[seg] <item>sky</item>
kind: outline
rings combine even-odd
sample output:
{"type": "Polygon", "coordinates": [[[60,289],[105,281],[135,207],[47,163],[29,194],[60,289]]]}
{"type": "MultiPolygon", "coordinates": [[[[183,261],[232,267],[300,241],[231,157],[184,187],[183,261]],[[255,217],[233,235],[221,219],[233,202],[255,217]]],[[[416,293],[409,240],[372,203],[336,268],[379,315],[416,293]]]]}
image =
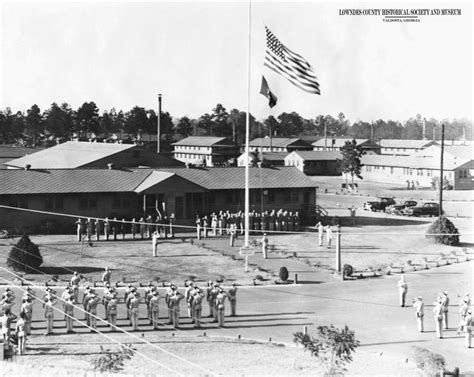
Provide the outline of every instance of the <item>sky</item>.
{"type": "Polygon", "coordinates": [[[134,106],[157,109],[157,94],[163,94],[162,109],[175,117],[187,116],[194,118],[211,111],[219,102],[229,109],[247,110],[248,97],[250,112],[258,119],[294,110],[307,119],[322,114],[336,115],[342,111],[350,121],[385,119],[402,121],[419,114],[427,118],[472,118],[472,5],[468,3],[443,2],[365,2],[253,2],[249,13],[249,2],[91,2],[2,2],[1,8],[0,108],[25,111],[34,104],[45,110],[54,102],[66,102],[76,109],[84,102],[94,101],[101,111],[113,108],[128,111],[134,106]],[[285,46],[303,56],[312,66],[319,80],[321,95],[306,93],[263,66],[265,54],[265,24],[285,46]],[[420,22],[384,22],[384,16],[360,15],[339,15],[342,9],[406,9],[461,9],[461,16],[419,16],[420,22]],[[267,78],[270,88],[278,98],[277,106],[270,110],[267,99],[259,93],[262,74],[267,78]]]}

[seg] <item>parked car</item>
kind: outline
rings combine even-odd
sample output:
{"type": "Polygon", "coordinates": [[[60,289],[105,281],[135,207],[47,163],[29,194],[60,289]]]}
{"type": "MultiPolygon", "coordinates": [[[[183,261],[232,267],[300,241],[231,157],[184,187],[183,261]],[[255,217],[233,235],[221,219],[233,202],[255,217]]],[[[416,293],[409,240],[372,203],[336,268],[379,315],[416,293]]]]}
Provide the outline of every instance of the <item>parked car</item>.
{"type": "Polygon", "coordinates": [[[390,205],[385,208],[385,212],[391,214],[401,214],[401,211],[409,207],[412,207],[417,205],[418,203],[415,201],[411,200],[407,200],[402,204],[396,204],[390,205]]]}
{"type": "Polygon", "coordinates": [[[363,210],[374,211],[384,211],[387,206],[391,205],[396,204],[395,200],[393,198],[387,197],[382,197],[377,201],[369,201],[365,203],[364,204],[363,208],[365,209],[363,210]]]}
{"type": "Polygon", "coordinates": [[[402,209],[402,213],[408,216],[438,216],[439,214],[439,204],[436,202],[427,202],[413,207],[409,207],[403,210],[402,209]]]}

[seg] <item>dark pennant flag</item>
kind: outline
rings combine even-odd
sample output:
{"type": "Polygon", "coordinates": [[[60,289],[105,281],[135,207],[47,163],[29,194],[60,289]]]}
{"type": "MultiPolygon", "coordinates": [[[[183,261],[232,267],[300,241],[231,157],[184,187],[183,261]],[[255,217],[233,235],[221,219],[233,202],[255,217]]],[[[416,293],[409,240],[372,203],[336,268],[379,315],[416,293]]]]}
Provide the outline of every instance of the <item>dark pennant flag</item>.
{"type": "Polygon", "coordinates": [[[262,74],[262,80],[260,94],[261,94],[268,98],[269,102],[269,106],[272,108],[276,105],[277,101],[277,97],[273,94],[269,88],[268,84],[264,76],[262,74]]]}

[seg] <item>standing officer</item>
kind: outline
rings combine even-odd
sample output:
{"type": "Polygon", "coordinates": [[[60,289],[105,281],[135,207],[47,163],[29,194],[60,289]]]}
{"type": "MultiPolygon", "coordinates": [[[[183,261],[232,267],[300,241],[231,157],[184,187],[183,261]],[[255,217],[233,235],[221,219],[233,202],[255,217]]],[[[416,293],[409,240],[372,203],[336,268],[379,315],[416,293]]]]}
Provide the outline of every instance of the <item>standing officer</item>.
{"type": "Polygon", "coordinates": [[[88,301],[88,306],[89,318],[90,326],[92,327],[91,332],[92,332],[96,331],[97,325],[96,326],[97,321],[96,316],[97,318],[97,306],[101,299],[95,294],[94,290],[91,290],[90,298],[88,301]]]}
{"type": "Polygon", "coordinates": [[[94,290],[88,287],[86,287],[84,294],[83,301],[83,305],[85,313],[85,317],[87,325],[90,326],[91,321],[90,316],[90,310],[89,301],[93,299],[94,297],[94,290]]]}
{"type": "Polygon", "coordinates": [[[73,333],[74,313],[74,304],[73,299],[74,301],[73,295],[69,296],[65,303],[64,308],[64,309],[66,316],[66,325],[67,333],[73,333]]]}
{"type": "Polygon", "coordinates": [[[149,303],[152,297],[153,293],[156,289],[156,287],[150,282],[149,282],[147,287],[145,287],[145,293],[144,297],[147,310],[147,318],[149,319],[150,323],[151,325],[152,323],[151,308],[149,303]]]}
{"type": "Polygon", "coordinates": [[[438,297],[438,299],[436,303],[434,303],[434,310],[433,308],[435,324],[436,332],[437,337],[440,339],[442,338],[442,333],[443,311],[443,307],[441,299],[441,297],[438,297]]]}
{"type": "Polygon", "coordinates": [[[100,236],[102,232],[102,224],[100,219],[98,218],[97,218],[95,223],[95,227],[96,239],[98,241],[100,240],[100,236]]]}
{"type": "Polygon", "coordinates": [[[318,231],[319,246],[323,246],[323,239],[324,231],[324,227],[320,221],[315,225],[315,227],[318,231]]]}
{"type": "Polygon", "coordinates": [[[31,333],[31,328],[33,309],[33,303],[31,298],[30,297],[26,297],[21,307],[21,312],[25,312],[26,335],[30,335],[31,333]]]}
{"type": "Polygon", "coordinates": [[[79,284],[81,279],[77,272],[75,271],[71,280],[70,284],[73,290],[74,300],[74,302],[78,302],[79,284]]]}
{"type": "Polygon", "coordinates": [[[87,241],[90,242],[91,242],[92,232],[93,228],[93,224],[90,218],[88,218],[86,222],[86,229],[87,241]]]}
{"type": "Polygon", "coordinates": [[[211,281],[209,281],[206,293],[206,301],[208,302],[209,308],[209,313],[208,317],[213,317],[213,297],[212,292],[214,285],[215,284],[211,281]]]}
{"type": "Polygon", "coordinates": [[[132,239],[135,240],[138,226],[137,225],[136,220],[134,217],[132,220],[131,229],[132,235],[132,239]]]}
{"type": "Polygon", "coordinates": [[[332,230],[331,225],[327,225],[325,229],[326,231],[326,236],[327,248],[331,248],[332,238],[333,238],[333,234],[332,230]]]}
{"type": "Polygon", "coordinates": [[[225,321],[225,300],[227,296],[227,295],[222,288],[220,288],[215,300],[218,314],[218,323],[219,327],[224,327],[225,321]]]}
{"type": "Polygon", "coordinates": [[[457,333],[460,334],[460,332],[464,330],[464,326],[469,309],[469,299],[466,297],[464,297],[462,303],[461,301],[459,312],[460,316],[460,320],[458,328],[457,333]]]}
{"type": "Polygon", "coordinates": [[[165,302],[167,306],[168,310],[168,324],[172,324],[173,320],[173,317],[171,303],[171,297],[174,295],[175,287],[173,284],[171,284],[166,291],[165,296],[165,302]]]}
{"type": "Polygon", "coordinates": [[[115,330],[117,315],[117,292],[113,291],[115,292],[112,292],[111,296],[108,302],[108,320],[113,331],[115,330]]]}
{"type": "Polygon", "coordinates": [[[49,335],[53,333],[54,319],[54,308],[53,308],[56,303],[52,296],[48,294],[45,299],[45,301],[43,305],[45,311],[46,327],[46,331],[45,336],[49,335]]]}
{"type": "Polygon", "coordinates": [[[24,312],[20,312],[20,318],[16,323],[15,332],[17,336],[18,344],[18,354],[22,356],[25,352],[26,344],[26,325],[25,314],[24,312]]]}
{"type": "Polygon", "coordinates": [[[444,329],[448,329],[448,320],[449,300],[448,293],[447,291],[443,291],[441,295],[441,303],[443,307],[443,323],[444,329]]]}
{"type": "Polygon", "coordinates": [[[405,275],[402,274],[397,284],[399,291],[399,302],[401,307],[404,307],[405,305],[405,301],[408,288],[408,285],[405,279],[405,275]]]}
{"type": "Polygon", "coordinates": [[[157,250],[158,240],[160,237],[159,233],[158,231],[154,231],[152,237],[152,241],[153,257],[157,257],[157,250]]]}
{"type": "Polygon", "coordinates": [[[141,239],[143,239],[145,238],[146,230],[146,225],[145,221],[143,217],[142,216],[139,220],[139,226],[141,239]]]}
{"type": "Polygon", "coordinates": [[[153,219],[151,215],[149,215],[146,220],[147,226],[146,224],[147,238],[150,239],[151,239],[152,233],[153,223],[153,219]]]}
{"type": "Polygon", "coordinates": [[[191,281],[187,281],[189,282],[185,282],[185,288],[186,286],[185,293],[185,299],[187,304],[188,316],[189,318],[193,318],[192,307],[192,298],[193,300],[192,292],[194,289],[194,283],[191,281]]]}
{"type": "Polygon", "coordinates": [[[126,222],[125,218],[122,218],[120,225],[120,229],[122,236],[122,240],[125,240],[126,230],[127,223],[126,222]]]}
{"type": "Polygon", "coordinates": [[[134,331],[138,330],[139,307],[140,302],[138,297],[138,293],[135,291],[129,303],[131,314],[132,323],[132,327],[134,331]]]}
{"type": "Polygon", "coordinates": [[[119,225],[115,216],[114,218],[111,225],[112,227],[112,232],[114,241],[118,240],[117,239],[117,234],[119,225]]]}
{"type": "Polygon", "coordinates": [[[474,319],[473,319],[471,310],[468,310],[467,315],[465,319],[465,324],[464,324],[466,340],[466,346],[467,348],[471,348],[472,333],[474,325],[474,319]]]}
{"type": "Polygon", "coordinates": [[[414,307],[416,311],[417,323],[417,327],[419,332],[423,332],[424,330],[424,325],[423,321],[424,317],[424,304],[421,296],[418,296],[416,300],[414,301],[413,306],[414,307]]]}
{"type": "Polygon", "coordinates": [[[229,230],[230,244],[231,247],[234,247],[234,245],[236,237],[237,231],[235,223],[231,223],[230,226],[229,230]]]}
{"type": "Polygon", "coordinates": [[[111,225],[109,221],[108,217],[106,217],[104,223],[104,236],[106,241],[110,240],[109,239],[110,233],[110,229],[111,225]]]}
{"type": "Polygon", "coordinates": [[[102,276],[101,280],[104,286],[109,285],[110,285],[111,275],[111,269],[110,271],[109,267],[105,267],[105,270],[102,276]]]}
{"type": "Polygon", "coordinates": [[[203,292],[200,288],[196,287],[192,299],[192,307],[194,322],[195,323],[194,327],[198,328],[201,327],[202,307],[202,301],[204,297],[204,293],[203,292]]]}
{"type": "Polygon", "coordinates": [[[172,313],[173,327],[175,328],[179,328],[180,312],[180,301],[185,297],[176,289],[173,294],[170,298],[170,305],[172,313]]]}
{"type": "Polygon", "coordinates": [[[276,217],[275,212],[273,209],[270,213],[269,218],[269,228],[270,232],[273,232],[275,227],[275,223],[276,217]]]}
{"type": "Polygon", "coordinates": [[[237,287],[235,283],[236,282],[233,282],[231,287],[228,291],[228,297],[230,302],[231,308],[231,316],[235,316],[236,314],[236,299],[237,287]]]}
{"type": "Polygon", "coordinates": [[[268,245],[269,241],[266,233],[264,233],[262,238],[261,240],[262,250],[263,258],[266,259],[267,259],[267,255],[268,245]]]}
{"type": "Polygon", "coordinates": [[[155,289],[152,293],[151,297],[149,300],[149,308],[151,315],[151,320],[153,325],[153,329],[158,329],[159,315],[159,301],[161,297],[159,295],[158,291],[155,289]]]}
{"type": "Polygon", "coordinates": [[[201,227],[202,223],[200,218],[198,215],[196,218],[195,224],[196,223],[197,240],[200,240],[201,238],[201,227]]]}
{"type": "Polygon", "coordinates": [[[75,224],[77,224],[77,240],[79,243],[82,239],[82,235],[84,231],[84,226],[83,222],[81,218],[78,218],[75,224]]]}

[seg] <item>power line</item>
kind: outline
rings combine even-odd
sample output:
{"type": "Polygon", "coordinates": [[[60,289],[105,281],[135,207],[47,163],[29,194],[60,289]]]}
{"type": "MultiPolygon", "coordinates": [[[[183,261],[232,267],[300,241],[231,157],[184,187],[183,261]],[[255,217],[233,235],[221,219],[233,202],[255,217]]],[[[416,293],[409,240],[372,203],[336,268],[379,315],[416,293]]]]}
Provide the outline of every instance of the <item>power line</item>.
{"type": "MultiPolygon", "coordinates": [[[[96,332],[106,338],[114,342],[135,352],[145,358],[151,361],[161,367],[180,376],[185,376],[177,371],[166,366],[152,358],[138,351],[137,351],[113,338],[98,330],[92,327],[80,320],[70,315],[59,309],[54,306],[52,306],[53,309],[66,316],[80,323],[86,327],[96,332]]],[[[9,271],[3,267],[0,268],[13,275],[17,277],[17,275],[9,271]]],[[[8,283],[12,284],[14,283],[3,277],[0,277],[2,279],[8,283]]],[[[38,297],[36,299],[44,304],[47,302],[38,297]]],[[[28,291],[20,287],[17,287],[21,290],[26,293],[28,291]]],[[[55,297],[62,301],[57,295],[51,294],[55,297]]],[[[123,331],[128,335],[132,335],[123,330],[118,328],[123,331]]],[[[97,318],[99,318],[90,313],[88,314],[97,318]]],[[[74,305],[75,309],[78,306],[74,305]]],[[[154,344],[148,343],[152,346],[154,344]]],[[[142,339],[142,341],[147,342],[142,339]]]]}
{"type": "MultiPolygon", "coordinates": [[[[111,323],[93,314],[89,313],[85,310],[76,305],[72,305],[76,308],[81,312],[93,317],[98,320],[123,332],[131,337],[149,345],[154,348],[159,350],[184,362],[200,369],[211,375],[215,374],[199,365],[189,361],[177,355],[143,339],[121,328],[122,327],[115,326],[111,323]]],[[[0,266],[1,269],[21,280],[26,280],[18,275],[10,271],[5,268],[0,266]]],[[[52,294],[52,296],[56,297],[58,300],[63,301],[58,295],[52,294]]],[[[3,277],[1,278],[13,285],[13,282],[10,282],[3,277]]],[[[42,271],[32,268],[34,270],[40,273],[44,273],[42,271]]],[[[26,266],[26,264],[15,260],[17,262],[26,266]]],[[[46,288],[40,288],[45,292],[46,292],[46,288]]],[[[87,328],[94,329],[87,325],[87,328]]],[[[56,310],[61,312],[59,309],[55,308],[56,310]]],[[[70,316],[68,317],[75,319],[74,317],[70,316]]],[[[66,313],[62,312],[62,313],[67,315],[66,313]]],[[[41,299],[40,301],[44,303],[41,299]]],[[[24,291],[26,292],[26,288],[24,291]]],[[[76,321],[80,322],[79,320],[76,321]]]]}
{"type": "MultiPolygon", "coordinates": [[[[47,211],[24,208],[2,205],[0,205],[0,208],[36,213],[74,218],[89,219],[93,219],[105,221],[106,218],[103,218],[95,216],[87,216],[47,211]]],[[[250,231],[256,233],[286,234],[291,235],[303,234],[308,235],[317,234],[317,232],[303,231],[292,231],[251,229],[250,231]]],[[[162,227],[170,226],[170,224],[166,223],[145,222],[122,220],[115,220],[107,218],[108,222],[153,226],[164,226],[162,227]]],[[[403,234],[408,236],[412,235],[414,236],[419,235],[440,236],[447,235],[440,233],[403,232],[403,234]]],[[[197,226],[192,226],[172,224],[173,228],[189,229],[195,231],[197,230],[197,226]]],[[[343,236],[356,235],[367,235],[367,232],[344,232],[343,236]]],[[[370,232],[370,235],[392,235],[397,233],[395,232],[370,232]]],[[[472,235],[474,232],[463,232],[463,235],[472,235]]],[[[461,236],[462,234],[458,233],[456,234],[448,234],[452,236],[461,236]]],[[[211,227],[206,227],[206,229],[211,229],[211,227]]],[[[311,229],[314,227],[308,227],[311,229]]]]}

